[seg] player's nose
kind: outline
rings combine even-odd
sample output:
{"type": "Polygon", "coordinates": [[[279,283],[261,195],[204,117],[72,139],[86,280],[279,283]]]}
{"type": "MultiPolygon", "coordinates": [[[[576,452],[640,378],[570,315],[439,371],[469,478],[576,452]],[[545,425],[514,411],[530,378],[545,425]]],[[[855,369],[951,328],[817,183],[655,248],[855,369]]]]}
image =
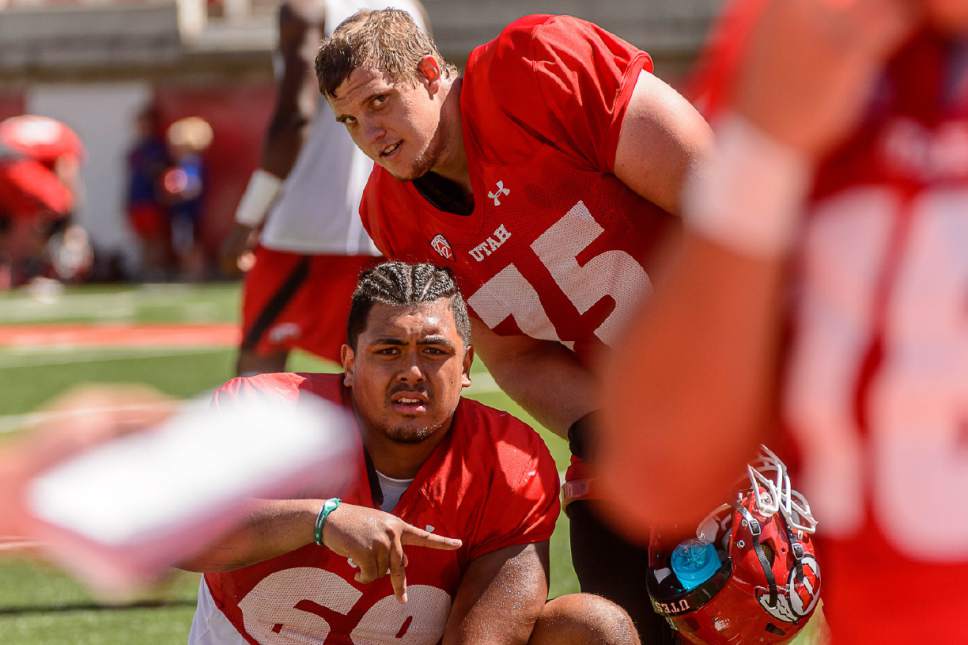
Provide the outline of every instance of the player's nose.
{"type": "Polygon", "coordinates": [[[386,137],[386,129],[380,121],[373,119],[366,119],[363,123],[363,128],[365,140],[372,145],[381,145],[384,141],[386,137]]]}
{"type": "Polygon", "coordinates": [[[415,360],[411,360],[402,368],[398,375],[399,381],[407,383],[419,383],[425,381],[425,376],[422,368],[419,362],[415,360]]]}

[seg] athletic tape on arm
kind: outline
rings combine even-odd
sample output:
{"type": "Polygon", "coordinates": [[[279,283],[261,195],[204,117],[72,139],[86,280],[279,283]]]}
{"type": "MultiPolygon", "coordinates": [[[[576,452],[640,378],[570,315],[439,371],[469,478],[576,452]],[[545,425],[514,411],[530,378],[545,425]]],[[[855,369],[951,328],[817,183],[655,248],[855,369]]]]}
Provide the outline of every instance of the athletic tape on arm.
{"type": "Polygon", "coordinates": [[[252,173],[245,192],[242,197],[235,214],[235,220],[240,224],[252,227],[256,227],[264,220],[269,208],[281,189],[282,180],[274,175],[262,169],[258,169],[252,173]]]}
{"type": "Polygon", "coordinates": [[[684,215],[690,228],[741,253],[761,257],[783,256],[793,244],[813,170],[808,160],[795,150],[775,141],[739,115],[726,115],[716,125],[716,147],[712,155],[696,168],[687,181],[684,196],[684,215]]]}

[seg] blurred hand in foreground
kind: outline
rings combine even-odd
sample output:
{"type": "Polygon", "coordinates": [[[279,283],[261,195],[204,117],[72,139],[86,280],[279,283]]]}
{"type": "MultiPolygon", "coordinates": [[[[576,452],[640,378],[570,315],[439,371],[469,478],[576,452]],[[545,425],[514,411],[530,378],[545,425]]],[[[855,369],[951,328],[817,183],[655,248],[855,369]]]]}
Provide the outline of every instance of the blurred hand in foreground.
{"type": "Polygon", "coordinates": [[[854,126],[882,63],[916,24],[916,4],[906,0],[769,0],[752,32],[732,102],[733,108],[775,139],[814,157],[822,155],[854,126]]]}

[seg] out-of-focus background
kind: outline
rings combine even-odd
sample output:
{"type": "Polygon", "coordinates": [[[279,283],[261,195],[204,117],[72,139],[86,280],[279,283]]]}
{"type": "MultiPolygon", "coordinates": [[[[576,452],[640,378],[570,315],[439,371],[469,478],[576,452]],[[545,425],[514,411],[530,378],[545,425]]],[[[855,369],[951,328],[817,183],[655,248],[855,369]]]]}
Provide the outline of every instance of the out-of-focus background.
{"type": "MultiPolygon", "coordinates": [[[[94,266],[81,283],[64,288],[43,282],[0,294],[0,442],[30,423],[40,405],[77,382],[145,382],[181,399],[196,396],[231,377],[239,324],[239,285],[219,274],[215,255],[258,157],[275,90],[272,67],[277,3],[263,0],[0,0],[0,119],[26,113],[58,118],[79,133],[87,153],[81,172],[83,197],[74,215],[88,232],[95,252],[94,266]],[[211,127],[211,142],[200,151],[205,165],[205,189],[201,196],[198,256],[186,270],[155,274],[146,271],[143,246],[132,229],[127,204],[129,152],[138,140],[138,117],[149,112],[159,133],[186,116],[200,117],[211,127]]],[[[185,643],[194,606],[198,576],[184,574],[131,605],[104,606],[60,572],[20,556],[0,540],[0,643],[185,643]]],[[[528,13],[567,13],[590,19],[652,53],[658,75],[674,84],[681,82],[697,54],[722,0],[423,0],[444,56],[461,66],[471,48],[495,36],[506,23],[528,13]]],[[[568,554],[567,519],[563,514],[553,541],[552,595],[578,590],[568,554]]],[[[498,388],[480,365],[470,396],[528,419],[498,388]]],[[[288,369],[329,371],[334,367],[303,354],[296,354],[288,369]]],[[[567,464],[565,442],[544,433],[562,471],[567,464]]]]}

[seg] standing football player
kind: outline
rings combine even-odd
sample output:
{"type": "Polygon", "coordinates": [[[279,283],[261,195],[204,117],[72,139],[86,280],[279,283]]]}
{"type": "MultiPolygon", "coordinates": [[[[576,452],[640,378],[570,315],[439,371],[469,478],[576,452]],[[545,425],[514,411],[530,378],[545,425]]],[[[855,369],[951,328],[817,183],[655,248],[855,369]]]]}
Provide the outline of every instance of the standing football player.
{"type": "Polygon", "coordinates": [[[823,537],[824,599],[834,638],[845,643],[967,642],[968,599],[962,591],[968,580],[968,462],[963,448],[968,380],[966,301],[968,284],[968,4],[960,0],[850,0],[777,0],[746,4],[733,21],[707,79],[706,100],[716,113],[717,151],[694,177],[686,210],[687,232],[619,356],[615,356],[605,388],[607,428],[600,464],[619,523],[643,536],[648,528],[704,511],[734,477],[759,441],[792,437],[801,459],[801,485],[811,501],[823,537]]]}
{"type": "MultiPolygon", "coordinates": [[[[388,257],[435,262],[454,271],[472,312],[476,347],[500,386],[545,426],[569,440],[574,456],[587,460],[586,435],[597,410],[591,366],[650,287],[648,272],[658,241],[674,227],[682,179],[708,142],[707,124],[683,98],[653,74],[649,55],[591,23],[567,16],[528,16],[511,23],[496,39],[472,51],[462,76],[440,56],[435,44],[401,11],[361,12],[339,26],[322,47],[315,63],[321,90],[357,145],[376,162],[361,204],[362,220],[379,248],[388,257]]],[[[591,512],[588,500],[595,489],[579,459],[574,459],[563,491],[571,524],[571,549],[582,590],[611,597],[634,616],[644,641],[655,642],[667,628],[652,612],[642,585],[647,563],[644,551],[618,537],[591,512]]]]}
{"type": "Polygon", "coordinates": [[[595,595],[571,594],[548,602],[548,543],[559,512],[557,466],[538,434],[512,416],[459,396],[469,383],[473,355],[467,309],[449,272],[427,264],[389,262],[363,273],[352,301],[342,354],[343,374],[268,374],[232,380],[215,393],[216,405],[255,393],[265,397],[295,400],[316,395],[351,411],[356,421],[353,432],[356,477],[342,486],[317,487],[294,499],[256,501],[246,524],[186,566],[204,573],[189,642],[195,645],[298,642],[457,644],[637,645],[631,618],[616,605],[595,595]]]}
{"type": "Polygon", "coordinates": [[[406,11],[423,27],[423,9],[417,0],[293,0],[282,3],[279,13],[277,68],[280,72],[274,113],[265,137],[261,167],[254,172],[235,215],[235,223],[222,247],[223,271],[231,275],[258,239],[253,264],[245,279],[243,295],[243,336],[236,367],[237,374],[284,371],[289,352],[296,347],[338,363],[348,303],[360,271],[374,264],[378,254],[358,219],[359,200],[373,163],[355,147],[343,129],[330,118],[324,101],[319,96],[313,70],[313,58],[321,40],[330,34],[341,21],[359,9],[393,6],[406,11]]]}

